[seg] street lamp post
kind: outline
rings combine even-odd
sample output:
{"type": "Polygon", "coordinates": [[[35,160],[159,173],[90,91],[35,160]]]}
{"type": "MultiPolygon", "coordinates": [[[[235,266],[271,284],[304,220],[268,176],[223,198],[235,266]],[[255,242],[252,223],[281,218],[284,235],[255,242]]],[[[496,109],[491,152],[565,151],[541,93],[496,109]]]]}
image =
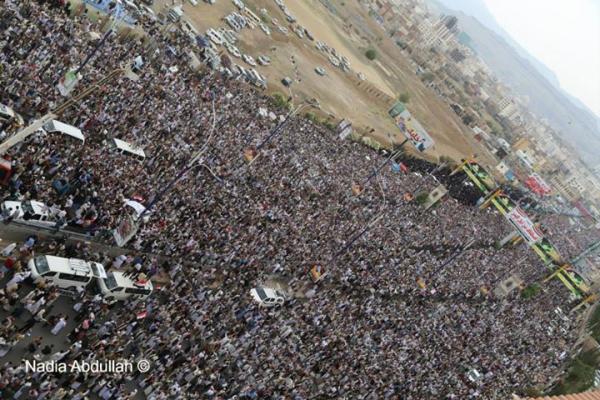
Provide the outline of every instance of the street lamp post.
{"type": "Polygon", "coordinates": [[[395,160],[396,157],[402,153],[403,146],[405,145],[408,140],[409,139],[405,139],[399,146],[399,148],[394,152],[377,168],[366,178],[364,184],[363,182],[363,187],[365,187],[369,183],[371,179],[378,175],[378,174],[390,161],[395,160]]]}

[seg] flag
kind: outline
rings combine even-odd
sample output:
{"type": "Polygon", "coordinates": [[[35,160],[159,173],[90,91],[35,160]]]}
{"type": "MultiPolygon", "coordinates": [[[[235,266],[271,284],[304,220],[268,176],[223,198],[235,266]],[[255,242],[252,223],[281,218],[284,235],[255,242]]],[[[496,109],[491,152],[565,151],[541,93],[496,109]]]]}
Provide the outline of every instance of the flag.
{"type": "Polygon", "coordinates": [[[254,160],[256,158],[257,154],[256,150],[255,150],[251,148],[248,148],[244,150],[244,155],[245,159],[249,162],[254,160]]]}
{"type": "Polygon", "coordinates": [[[324,267],[320,265],[314,265],[311,269],[310,273],[312,278],[314,282],[316,282],[323,278],[326,274],[324,267]]]}
{"type": "Polygon", "coordinates": [[[75,70],[71,69],[65,75],[65,76],[60,79],[57,87],[59,91],[62,96],[67,97],[70,93],[75,87],[81,78],[81,75],[75,73],[75,70]]]}

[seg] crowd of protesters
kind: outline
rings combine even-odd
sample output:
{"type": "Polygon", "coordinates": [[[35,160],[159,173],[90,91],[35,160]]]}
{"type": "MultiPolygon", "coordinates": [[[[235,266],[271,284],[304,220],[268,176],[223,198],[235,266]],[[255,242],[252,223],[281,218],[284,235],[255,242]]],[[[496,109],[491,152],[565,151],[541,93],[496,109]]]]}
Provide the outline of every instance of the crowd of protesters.
{"type": "MultiPolygon", "coordinates": [[[[243,154],[266,138],[280,122],[257,114],[261,107],[285,117],[287,110],[276,109],[266,96],[240,82],[215,72],[191,70],[188,53],[199,48],[176,29],[151,29],[148,38],[110,38],[82,71],[81,89],[140,54],[145,62],[136,81],[121,75],[61,114],[58,119],[81,128],[87,140],[83,144],[56,133],[34,135],[8,151],[15,172],[7,188],[3,188],[3,200],[39,200],[68,223],[106,241],[128,211],[124,204],[130,198],[152,206],[123,256],[116,258],[82,245],[50,241],[12,248],[1,299],[6,317],[1,328],[2,352],[27,351],[23,358],[58,361],[148,358],[152,370],[112,375],[32,373],[16,363],[0,366],[0,397],[19,399],[149,398],[154,399],[298,399],[321,398],[352,399],[505,399],[512,393],[546,385],[559,375],[576,339],[576,323],[561,319],[556,307],[568,310],[572,302],[565,288],[553,279],[532,299],[522,299],[518,287],[503,297],[494,292],[499,283],[515,275],[527,284],[541,281],[547,272],[535,254],[524,245],[497,249],[493,244],[512,230],[496,211],[472,206],[480,196],[462,175],[405,156],[401,172],[388,165],[371,179],[366,178],[387,158],[356,142],[339,140],[333,132],[300,115],[290,117],[250,163],[243,154]],[[100,261],[108,267],[142,271],[152,278],[162,267],[172,279],[145,303],[131,302],[122,307],[108,306],[99,296],[83,293],[74,300],[76,327],[67,329],[68,315],[51,310],[58,293],[52,288],[30,286],[25,265],[32,251],[100,261]],[[287,281],[289,298],[281,308],[260,308],[248,292],[275,276],[287,281]],[[427,212],[407,195],[434,189],[440,181],[449,186],[451,194],[427,212]],[[116,151],[109,144],[115,137],[145,150],[144,162],[116,151]],[[58,350],[30,332],[41,323],[50,335],[64,336],[68,344],[58,350]],[[328,273],[319,283],[312,283],[308,272],[317,264],[328,273]],[[198,150],[202,156],[186,174],[180,174],[198,150]],[[54,182],[68,182],[68,190],[57,190],[54,182]]],[[[64,102],[55,83],[95,47],[98,27],[84,16],[77,17],[42,2],[5,2],[1,7],[0,100],[31,121],[64,102]]]]}

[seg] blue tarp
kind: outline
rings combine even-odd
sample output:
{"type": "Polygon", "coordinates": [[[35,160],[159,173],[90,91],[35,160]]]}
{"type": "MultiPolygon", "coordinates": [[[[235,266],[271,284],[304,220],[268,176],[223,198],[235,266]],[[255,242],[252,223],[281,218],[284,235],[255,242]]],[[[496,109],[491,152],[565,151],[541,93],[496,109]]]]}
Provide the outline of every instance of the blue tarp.
{"type": "Polygon", "coordinates": [[[129,25],[134,25],[136,21],[132,16],[128,15],[123,5],[115,0],[84,0],[84,3],[97,9],[107,14],[111,14],[115,20],[123,22],[129,25]],[[111,5],[116,5],[111,9],[110,7],[111,5]]]}

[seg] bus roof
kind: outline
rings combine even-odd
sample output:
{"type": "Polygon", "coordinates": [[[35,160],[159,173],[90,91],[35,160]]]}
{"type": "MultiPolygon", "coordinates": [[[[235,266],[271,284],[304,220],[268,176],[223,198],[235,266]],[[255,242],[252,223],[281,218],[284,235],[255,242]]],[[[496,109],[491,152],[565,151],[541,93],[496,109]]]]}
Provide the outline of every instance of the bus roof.
{"type": "Polygon", "coordinates": [[[126,152],[130,153],[139,157],[145,158],[145,154],[143,150],[143,149],[135,147],[129,143],[119,139],[114,138],[116,139],[113,139],[114,143],[115,146],[119,149],[126,152]]]}
{"type": "Polygon", "coordinates": [[[61,273],[66,273],[87,276],[97,276],[102,278],[106,278],[106,273],[102,264],[96,263],[74,258],[69,259],[61,257],[49,255],[45,255],[49,267],[51,271],[55,271],[61,273]]]}
{"type": "Polygon", "coordinates": [[[56,120],[52,120],[44,125],[44,129],[49,132],[59,132],[64,134],[75,138],[85,142],[85,138],[81,130],[71,125],[56,120]]]}
{"type": "Polygon", "coordinates": [[[42,215],[47,215],[49,214],[47,205],[41,202],[32,200],[28,202],[31,207],[31,208],[35,214],[42,215]]]}

